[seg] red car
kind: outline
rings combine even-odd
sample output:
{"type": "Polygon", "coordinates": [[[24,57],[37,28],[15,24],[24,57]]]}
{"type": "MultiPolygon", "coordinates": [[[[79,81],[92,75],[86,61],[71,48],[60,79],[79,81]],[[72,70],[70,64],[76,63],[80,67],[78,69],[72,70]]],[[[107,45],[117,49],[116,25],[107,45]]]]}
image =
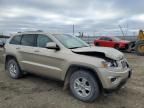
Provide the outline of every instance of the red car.
{"type": "Polygon", "coordinates": [[[97,38],[99,39],[94,40],[94,45],[97,46],[110,47],[118,49],[127,50],[128,49],[128,45],[130,42],[131,41],[122,40],[116,37],[108,37],[105,36],[101,37],[97,38]]]}

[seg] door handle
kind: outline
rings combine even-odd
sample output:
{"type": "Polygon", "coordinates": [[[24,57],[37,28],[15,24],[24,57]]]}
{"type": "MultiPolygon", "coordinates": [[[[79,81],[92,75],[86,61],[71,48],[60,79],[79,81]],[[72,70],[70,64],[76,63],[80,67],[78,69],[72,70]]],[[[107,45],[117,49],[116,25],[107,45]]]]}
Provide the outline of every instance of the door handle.
{"type": "Polygon", "coordinates": [[[39,50],[35,50],[34,52],[41,52],[39,50]]]}
{"type": "Polygon", "coordinates": [[[21,48],[19,47],[15,48],[18,50],[21,48]]]}

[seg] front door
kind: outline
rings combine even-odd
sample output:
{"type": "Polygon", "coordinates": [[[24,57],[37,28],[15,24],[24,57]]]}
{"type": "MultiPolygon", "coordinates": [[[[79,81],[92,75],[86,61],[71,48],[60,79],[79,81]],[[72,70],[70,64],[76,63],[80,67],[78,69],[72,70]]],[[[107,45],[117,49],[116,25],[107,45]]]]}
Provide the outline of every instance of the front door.
{"type": "Polygon", "coordinates": [[[113,47],[113,43],[114,44],[111,38],[107,37],[105,37],[103,41],[103,46],[108,47],[113,47]]]}
{"type": "Polygon", "coordinates": [[[38,34],[37,41],[37,49],[35,51],[35,63],[36,67],[35,69],[38,74],[43,74],[41,75],[49,76],[54,78],[59,79],[61,78],[61,74],[64,62],[64,58],[60,58],[62,57],[61,55],[61,51],[57,51],[53,49],[49,49],[45,48],[47,43],[49,42],[53,42],[52,38],[51,40],[47,35],[44,35],[40,34],[39,36],[38,34]]]}

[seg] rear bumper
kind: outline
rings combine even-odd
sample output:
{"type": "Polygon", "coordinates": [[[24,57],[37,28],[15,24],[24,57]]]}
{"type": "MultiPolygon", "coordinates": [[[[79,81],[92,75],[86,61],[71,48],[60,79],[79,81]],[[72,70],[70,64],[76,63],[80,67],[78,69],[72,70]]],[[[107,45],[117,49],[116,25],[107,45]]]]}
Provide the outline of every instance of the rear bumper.
{"type": "Polygon", "coordinates": [[[0,56],[0,61],[3,63],[5,63],[5,58],[4,49],[2,48],[0,48],[0,54],[1,58],[0,56]]]}
{"type": "Polygon", "coordinates": [[[128,49],[128,44],[123,44],[119,46],[119,49],[125,50],[128,49]]]}
{"type": "Polygon", "coordinates": [[[2,58],[2,63],[5,64],[5,55],[3,53],[2,58]]]}

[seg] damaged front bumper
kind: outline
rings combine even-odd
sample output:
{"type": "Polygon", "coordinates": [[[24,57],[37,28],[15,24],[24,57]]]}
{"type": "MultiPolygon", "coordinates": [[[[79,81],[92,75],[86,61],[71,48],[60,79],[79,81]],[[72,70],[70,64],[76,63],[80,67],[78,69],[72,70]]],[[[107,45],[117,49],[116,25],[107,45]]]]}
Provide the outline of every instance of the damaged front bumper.
{"type": "Polygon", "coordinates": [[[117,85],[117,86],[110,88],[104,88],[104,92],[106,93],[110,93],[111,92],[116,91],[123,87],[131,76],[132,74],[132,70],[130,70],[127,78],[124,79],[120,81],[117,85]]]}
{"type": "Polygon", "coordinates": [[[101,73],[100,77],[102,78],[102,84],[104,91],[111,92],[109,91],[114,91],[120,89],[127,81],[131,76],[132,74],[132,69],[128,68],[126,70],[120,71],[119,72],[113,71],[109,71],[105,69],[101,69],[100,75],[101,73]]]}

